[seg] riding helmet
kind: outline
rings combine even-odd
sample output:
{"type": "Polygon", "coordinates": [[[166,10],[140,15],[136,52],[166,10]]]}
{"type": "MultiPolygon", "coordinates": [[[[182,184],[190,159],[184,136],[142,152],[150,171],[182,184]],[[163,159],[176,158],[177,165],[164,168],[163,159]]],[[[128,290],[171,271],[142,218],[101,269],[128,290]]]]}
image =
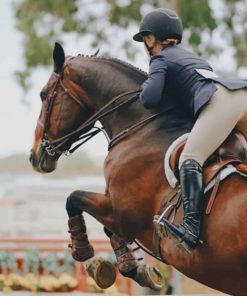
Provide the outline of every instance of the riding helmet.
{"type": "Polygon", "coordinates": [[[158,8],[144,16],[140,24],[139,32],[133,36],[134,41],[143,42],[143,37],[151,33],[154,35],[157,40],[162,41],[168,38],[173,38],[178,40],[178,44],[182,41],[183,28],[181,20],[177,14],[173,11],[169,9],[163,8],[158,8]]]}

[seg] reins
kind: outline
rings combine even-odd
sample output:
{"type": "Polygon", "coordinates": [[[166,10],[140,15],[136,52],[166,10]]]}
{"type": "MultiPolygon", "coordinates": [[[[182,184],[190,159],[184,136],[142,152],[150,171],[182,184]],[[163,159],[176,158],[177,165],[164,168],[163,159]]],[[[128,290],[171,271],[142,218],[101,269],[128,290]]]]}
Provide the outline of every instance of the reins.
{"type": "MultiPolygon", "coordinates": [[[[109,141],[108,146],[108,151],[115,145],[123,139],[128,136],[139,127],[155,119],[166,112],[167,111],[164,111],[157,113],[147,118],[122,131],[109,141]]],[[[102,131],[104,131],[104,129],[96,127],[92,127],[96,130],[86,134],[79,137],[77,141],[86,138],[85,140],[78,144],[74,147],[70,149],[66,152],[67,155],[72,153],[89,140],[97,134],[102,131]]],[[[132,98],[116,107],[112,109],[103,116],[101,118],[108,114],[125,105],[128,103],[133,102],[137,97],[132,97],[132,98]]],[[[62,145],[60,144],[59,144],[57,148],[58,148],[62,145]]]]}
{"type": "MultiPolygon", "coordinates": [[[[75,135],[80,134],[91,125],[97,121],[108,115],[121,107],[122,107],[133,102],[138,98],[138,95],[140,92],[139,88],[138,90],[132,90],[121,94],[115,97],[95,113],[84,123],[78,128],[74,131],[62,137],[55,140],[50,143],[52,145],[59,143],[57,146],[53,146],[54,151],[55,151],[63,145],[72,137],[75,135]],[[131,94],[136,94],[132,96],[129,99],[114,107],[107,111],[103,112],[108,107],[119,99],[131,94]]],[[[72,153],[89,140],[104,129],[96,127],[93,127],[94,131],[84,134],[80,135],[77,139],[76,142],[81,140],[84,139],[81,143],[78,144],[74,147],[66,151],[66,155],[68,155],[72,153]]]]}
{"type": "Polygon", "coordinates": [[[149,117],[148,117],[143,120],[124,130],[118,134],[112,139],[110,141],[108,146],[108,150],[109,150],[116,144],[124,138],[128,136],[131,132],[135,130],[142,125],[149,122],[158,117],[166,112],[167,111],[162,111],[160,112],[155,114],[149,117]]]}

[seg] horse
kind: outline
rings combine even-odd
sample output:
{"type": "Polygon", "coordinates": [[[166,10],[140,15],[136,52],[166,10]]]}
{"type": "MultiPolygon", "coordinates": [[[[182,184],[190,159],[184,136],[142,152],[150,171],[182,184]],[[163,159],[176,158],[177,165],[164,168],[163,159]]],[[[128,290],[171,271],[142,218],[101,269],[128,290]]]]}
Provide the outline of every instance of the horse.
{"type": "MultiPolygon", "coordinates": [[[[109,149],[104,165],[106,188],[104,193],[99,193],[74,190],[67,199],[66,207],[70,221],[80,219],[74,223],[79,227],[73,228],[74,222],[70,224],[73,257],[81,261],[91,260],[94,256],[93,248],[86,235],[86,226],[83,219],[83,212],[87,212],[99,221],[105,228],[117,257],[121,273],[132,278],[140,284],[160,289],[161,278],[159,272],[153,268],[149,269],[144,265],[144,272],[138,270],[139,266],[135,264],[129,268],[127,261],[135,262],[128,244],[135,241],[149,253],[153,255],[153,236],[155,232],[153,217],[160,211],[161,205],[171,193],[171,187],[165,177],[164,164],[164,154],[175,140],[192,129],[193,122],[187,111],[178,107],[178,101],[166,98],[174,103],[167,109],[165,102],[158,111],[145,109],[138,100],[141,84],[147,79],[147,74],[133,66],[117,59],[82,55],[65,57],[63,47],[56,42],[53,53],[54,71],[41,92],[42,108],[35,131],[34,143],[30,155],[30,160],[34,169],[42,173],[48,173],[55,170],[60,156],[66,151],[73,151],[86,140],[95,135],[99,130],[92,130],[98,119],[110,140],[109,149]],[[78,141],[82,142],[73,147],[78,141]]],[[[212,288],[231,295],[245,295],[247,290],[247,234],[245,230],[247,226],[246,212],[247,208],[247,182],[243,176],[233,173],[221,182],[210,215],[204,214],[202,230],[203,244],[191,253],[180,248],[172,238],[166,237],[159,240],[159,259],[175,268],[187,276],[212,288]]],[[[175,217],[175,223],[181,223],[183,215],[181,205],[175,217]]]]}

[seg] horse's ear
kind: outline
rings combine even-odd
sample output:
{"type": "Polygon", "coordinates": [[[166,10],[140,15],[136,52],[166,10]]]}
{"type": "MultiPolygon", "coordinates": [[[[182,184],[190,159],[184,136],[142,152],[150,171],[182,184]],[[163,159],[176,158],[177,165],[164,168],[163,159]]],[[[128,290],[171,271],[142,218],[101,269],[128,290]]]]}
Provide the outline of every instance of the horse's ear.
{"type": "Polygon", "coordinates": [[[65,54],[63,48],[59,43],[55,42],[55,44],[53,52],[54,68],[54,72],[59,73],[60,73],[63,67],[65,60],[65,54]]]}

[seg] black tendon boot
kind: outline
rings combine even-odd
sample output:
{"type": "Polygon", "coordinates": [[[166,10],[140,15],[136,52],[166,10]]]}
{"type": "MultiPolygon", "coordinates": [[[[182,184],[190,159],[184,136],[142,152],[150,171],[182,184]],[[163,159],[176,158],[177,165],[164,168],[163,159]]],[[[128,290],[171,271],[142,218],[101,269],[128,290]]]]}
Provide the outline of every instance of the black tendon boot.
{"type": "Polygon", "coordinates": [[[203,243],[200,239],[201,221],[203,209],[204,201],[204,195],[203,174],[202,169],[199,163],[193,159],[189,159],[184,161],[180,169],[180,180],[183,202],[184,212],[184,216],[183,223],[178,225],[172,223],[168,220],[164,219],[160,222],[165,228],[169,234],[179,241],[184,248],[188,251],[194,250],[198,245],[203,243]]]}

